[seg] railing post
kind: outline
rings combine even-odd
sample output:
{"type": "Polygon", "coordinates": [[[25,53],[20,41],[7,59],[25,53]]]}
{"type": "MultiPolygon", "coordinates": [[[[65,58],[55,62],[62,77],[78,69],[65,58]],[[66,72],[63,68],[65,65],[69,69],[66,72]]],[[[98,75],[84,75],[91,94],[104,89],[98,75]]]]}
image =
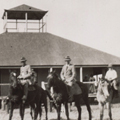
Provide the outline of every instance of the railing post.
{"type": "Polygon", "coordinates": [[[7,12],[5,12],[5,32],[7,32],[7,16],[8,18],[7,12]]]}
{"type": "Polygon", "coordinates": [[[26,33],[28,30],[28,15],[29,14],[25,13],[26,25],[26,33]]]}
{"type": "Polygon", "coordinates": [[[83,82],[83,67],[80,67],[80,82],[83,82]]]}
{"type": "Polygon", "coordinates": [[[42,32],[44,32],[44,24],[43,26],[44,22],[44,19],[42,17],[42,32]]]}

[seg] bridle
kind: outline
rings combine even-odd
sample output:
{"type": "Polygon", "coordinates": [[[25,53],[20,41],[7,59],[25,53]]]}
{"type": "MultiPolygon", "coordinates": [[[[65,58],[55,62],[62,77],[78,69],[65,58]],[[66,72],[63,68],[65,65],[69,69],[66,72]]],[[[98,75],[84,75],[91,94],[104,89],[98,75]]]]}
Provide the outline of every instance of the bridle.
{"type": "Polygon", "coordinates": [[[11,72],[10,75],[10,81],[12,82],[11,86],[14,88],[18,87],[18,84],[21,89],[22,87],[20,83],[20,81],[21,80],[17,79],[17,74],[15,72],[11,72]]]}

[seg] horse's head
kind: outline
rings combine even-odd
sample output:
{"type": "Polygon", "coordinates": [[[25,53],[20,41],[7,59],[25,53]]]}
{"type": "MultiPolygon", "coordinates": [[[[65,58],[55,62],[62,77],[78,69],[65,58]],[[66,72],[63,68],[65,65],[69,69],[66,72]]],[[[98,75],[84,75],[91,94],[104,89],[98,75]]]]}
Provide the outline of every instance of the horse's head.
{"type": "Polygon", "coordinates": [[[102,92],[101,93],[101,95],[102,93],[107,100],[110,96],[110,92],[112,88],[111,82],[106,80],[102,78],[99,78],[99,84],[98,91],[102,92]]]}
{"type": "Polygon", "coordinates": [[[51,68],[50,69],[48,72],[47,81],[48,79],[48,85],[47,87],[50,91],[50,88],[54,86],[55,82],[55,81],[57,78],[56,71],[51,68]]]}
{"type": "Polygon", "coordinates": [[[16,88],[18,83],[17,79],[17,75],[16,71],[10,71],[10,82],[12,87],[15,88],[16,88]]]}

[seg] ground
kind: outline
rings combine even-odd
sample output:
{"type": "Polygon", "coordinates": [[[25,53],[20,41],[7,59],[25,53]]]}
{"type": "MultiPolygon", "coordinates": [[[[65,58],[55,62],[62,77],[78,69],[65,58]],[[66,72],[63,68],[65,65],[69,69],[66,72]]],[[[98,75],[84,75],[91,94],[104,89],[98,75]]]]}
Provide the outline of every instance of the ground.
{"type": "MultiPolygon", "coordinates": [[[[115,103],[117,104],[112,104],[112,112],[113,120],[120,120],[120,103],[115,103]]],[[[92,120],[99,120],[99,109],[97,104],[95,105],[91,105],[92,113],[92,120]]],[[[73,104],[72,111],[71,113],[70,111],[70,119],[73,120],[77,120],[77,112],[75,107],[74,106],[73,104]]],[[[83,105],[82,108],[82,120],[88,120],[88,115],[86,107],[83,105]]],[[[57,115],[54,109],[53,112],[49,112],[48,115],[48,120],[57,120],[56,117],[57,119],[57,115]]],[[[4,111],[0,110],[0,120],[8,120],[9,114],[8,114],[4,111]]],[[[13,118],[12,120],[20,120],[19,111],[20,110],[16,109],[15,108],[13,118]]],[[[26,109],[25,112],[25,119],[23,120],[31,120],[30,114],[29,113],[29,109],[26,109]]],[[[107,109],[105,109],[104,114],[104,120],[109,120],[108,118],[107,109]]],[[[66,117],[64,112],[61,112],[61,120],[66,120],[66,117]]],[[[43,111],[42,120],[45,120],[45,114],[43,109],[43,111]]]]}

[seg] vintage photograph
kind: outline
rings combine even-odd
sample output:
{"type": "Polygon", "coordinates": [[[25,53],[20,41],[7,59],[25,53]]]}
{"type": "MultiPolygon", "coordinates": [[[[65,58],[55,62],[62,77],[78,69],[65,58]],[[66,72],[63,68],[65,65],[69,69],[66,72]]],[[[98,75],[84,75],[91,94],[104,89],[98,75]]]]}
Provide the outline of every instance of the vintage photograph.
{"type": "Polygon", "coordinates": [[[0,120],[120,120],[120,0],[0,0],[0,120]]]}

